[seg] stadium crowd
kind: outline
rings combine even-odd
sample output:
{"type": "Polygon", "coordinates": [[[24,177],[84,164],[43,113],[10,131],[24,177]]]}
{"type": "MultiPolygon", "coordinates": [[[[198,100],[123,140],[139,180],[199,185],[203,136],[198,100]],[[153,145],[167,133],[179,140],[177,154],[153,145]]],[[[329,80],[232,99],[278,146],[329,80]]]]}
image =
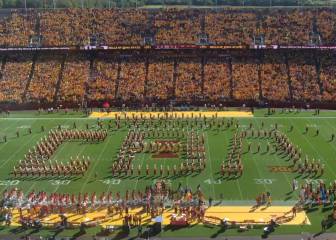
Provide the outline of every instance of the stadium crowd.
{"type": "MultiPolygon", "coordinates": [[[[334,53],[326,52],[318,56],[304,51],[288,53],[285,58],[282,54],[265,53],[263,57],[254,56],[247,54],[242,58],[238,56],[232,55],[231,59],[224,59],[219,56],[210,56],[201,58],[188,56],[170,57],[164,54],[153,57],[142,55],[119,57],[112,54],[105,53],[93,58],[80,53],[55,54],[51,56],[47,54],[9,54],[2,59],[2,68],[0,86],[0,102],[6,102],[23,103],[27,102],[47,104],[54,103],[56,99],[59,103],[81,104],[85,99],[91,102],[114,101],[133,102],[146,102],[174,100],[181,102],[201,101],[206,102],[212,102],[225,100],[246,101],[258,101],[287,102],[291,100],[296,102],[313,101],[321,101],[330,102],[336,100],[334,53]]],[[[242,50],[241,55],[246,54],[242,50]]]]}
{"type": "Polygon", "coordinates": [[[15,54],[2,61],[7,61],[3,69],[1,76],[2,78],[0,82],[0,101],[4,101],[20,103],[22,102],[22,98],[25,88],[27,84],[28,77],[32,67],[32,58],[31,54],[21,55],[15,54]]]}
{"type": "MultiPolygon", "coordinates": [[[[299,51],[275,53],[271,51],[258,53],[242,49],[235,51],[228,51],[222,56],[218,53],[207,56],[199,56],[195,54],[159,54],[147,55],[135,51],[128,55],[103,53],[96,55],[76,53],[57,53],[52,56],[45,53],[9,53],[2,56],[0,83],[0,102],[25,102],[46,103],[58,102],[82,103],[85,99],[92,102],[111,101],[135,101],[176,100],[182,102],[201,100],[207,102],[221,100],[256,101],[261,100],[282,102],[295,101],[334,101],[336,97],[335,70],[334,54],[328,51],[318,54],[307,51],[299,51]]],[[[208,9],[164,9],[158,10],[130,9],[67,9],[21,12],[17,10],[0,19],[0,46],[8,47],[29,46],[38,35],[42,46],[83,46],[93,41],[98,44],[107,45],[142,45],[148,37],[156,44],[196,44],[202,39],[209,43],[227,45],[248,45],[253,43],[253,39],[263,39],[265,44],[296,45],[307,45],[317,36],[325,46],[332,44],[336,38],[332,23],[336,18],[336,13],[331,9],[274,9],[270,10],[208,9]]]]}
{"type": "Polygon", "coordinates": [[[135,9],[76,9],[46,10],[38,13],[33,10],[22,12],[15,11],[0,20],[0,46],[28,46],[31,37],[42,35],[42,46],[82,46],[88,44],[91,37],[95,38],[98,44],[109,45],[143,45],[145,37],[153,37],[156,44],[195,44],[199,42],[200,36],[207,36],[210,43],[228,45],[250,45],[253,41],[254,37],[258,38],[261,36],[266,44],[295,45],[307,45],[315,34],[319,34],[323,44],[332,45],[336,37],[332,27],[336,17],[336,12],[332,9],[278,9],[264,10],[202,9],[170,9],[155,10],[135,9]]]}

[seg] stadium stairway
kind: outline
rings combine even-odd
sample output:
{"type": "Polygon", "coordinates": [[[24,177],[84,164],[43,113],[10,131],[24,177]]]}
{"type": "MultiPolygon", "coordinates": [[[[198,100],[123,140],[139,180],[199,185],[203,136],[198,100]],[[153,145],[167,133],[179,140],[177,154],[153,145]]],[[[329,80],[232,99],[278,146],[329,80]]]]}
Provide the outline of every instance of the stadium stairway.
{"type": "Polygon", "coordinates": [[[63,74],[65,66],[65,62],[67,57],[67,54],[64,54],[64,55],[61,62],[61,68],[59,73],[57,82],[55,90],[54,98],[53,101],[54,105],[55,105],[59,98],[59,94],[62,80],[63,80],[63,74]]]}
{"type": "Polygon", "coordinates": [[[3,74],[5,68],[6,60],[7,62],[7,57],[8,56],[4,55],[1,62],[1,69],[0,76],[0,80],[2,80],[3,74]]]}
{"type": "Polygon", "coordinates": [[[22,102],[26,102],[27,98],[27,93],[29,88],[34,75],[35,68],[36,62],[38,56],[38,52],[35,52],[34,56],[33,54],[32,65],[28,78],[27,83],[24,90],[22,98],[22,102]]]}
{"type": "Polygon", "coordinates": [[[293,89],[291,79],[290,73],[289,62],[287,54],[285,56],[285,62],[287,73],[287,80],[289,92],[288,95],[289,93],[289,99],[293,100],[293,89]]]}

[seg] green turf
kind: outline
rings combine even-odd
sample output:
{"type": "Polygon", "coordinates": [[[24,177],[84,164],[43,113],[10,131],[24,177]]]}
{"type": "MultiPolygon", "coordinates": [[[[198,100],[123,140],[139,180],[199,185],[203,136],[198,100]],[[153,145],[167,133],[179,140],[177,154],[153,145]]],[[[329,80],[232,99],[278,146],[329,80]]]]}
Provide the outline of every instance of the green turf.
{"type": "MultiPolygon", "coordinates": [[[[269,166],[288,166],[292,164],[282,155],[272,152],[265,152],[267,142],[273,142],[268,138],[247,137],[244,141],[243,161],[244,167],[244,175],[237,179],[222,178],[219,173],[221,162],[226,159],[232,137],[236,130],[234,127],[226,128],[209,127],[201,129],[196,127],[194,129],[205,134],[205,143],[207,159],[207,168],[200,174],[194,174],[181,177],[165,177],[172,185],[175,190],[180,182],[184,186],[188,186],[195,190],[198,183],[207,198],[211,197],[219,201],[223,204],[253,204],[257,194],[267,191],[271,192],[274,204],[291,204],[297,200],[297,192],[291,193],[291,180],[296,177],[300,183],[322,179],[328,183],[336,179],[336,140],[329,142],[332,133],[336,133],[336,111],[322,111],[319,116],[315,116],[313,111],[291,112],[282,112],[278,109],[275,114],[268,116],[265,110],[256,110],[254,118],[238,118],[240,126],[239,131],[248,127],[252,122],[254,129],[261,129],[262,122],[264,125],[263,130],[272,129],[276,123],[280,131],[288,136],[290,141],[302,149],[303,155],[307,154],[311,158],[319,159],[327,166],[324,176],[309,177],[305,178],[295,173],[273,173],[269,171],[269,166]],[[247,142],[252,142],[252,152],[246,153],[247,142]],[[260,153],[255,153],[255,147],[259,142],[262,146],[260,153]],[[310,126],[308,134],[303,134],[306,125],[310,126]],[[319,136],[315,136],[315,131],[318,127],[320,132],[319,136]],[[291,125],[295,128],[292,132],[288,131],[291,125]]],[[[68,128],[72,128],[75,121],[78,129],[85,129],[87,122],[92,130],[97,128],[97,120],[87,118],[80,112],[45,114],[47,113],[25,112],[14,112],[9,116],[2,115],[0,119],[0,136],[7,135],[8,143],[0,142],[0,191],[13,187],[21,188],[26,193],[33,191],[60,192],[64,193],[93,192],[97,193],[110,191],[123,193],[127,190],[143,190],[147,186],[152,184],[158,177],[148,176],[143,172],[142,176],[122,177],[112,177],[110,168],[129,129],[125,126],[118,130],[111,129],[105,142],[94,144],[84,144],[80,142],[63,143],[52,158],[62,161],[68,160],[70,156],[89,155],[93,162],[84,177],[62,178],[38,178],[26,177],[15,179],[9,174],[13,167],[36,142],[46,134],[48,130],[61,125],[68,128]],[[16,137],[16,130],[20,130],[20,138],[16,137]],[[46,132],[41,132],[41,125],[45,126],[46,132]],[[29,126],[33,131],[32,135],[28,134],[29,126]]],[[[281,233],[299,233],[303,231],[318,231],[321,219],[330,212],[324,209],[318,209],[309,213],[309,217],[313,224],[312,226],[296,227],[280,227],[277,231],[281,233]]],[[[150,154],[137,154],[134,165],[143,164],[172,165],[184,160],[180,159],[152,159],[150,154]]],[[[204,227],[194,226],[195,231],[165,231],[165,236],[211,236],[219,230],[215,227],[204,232],[204,227]]],[[[190,130],[191,126],[187,127],[185,119],[185,130],[190,130]]],[[[234,231],[225,234],[235,235],[234,231]]],[[[329,231],[336,231],[335,226],[329,231]]],[[[256,230],[248,233],[254,235],[256,230]]],[[[103,120],[106,124],[109,120],[103,120]]]]}

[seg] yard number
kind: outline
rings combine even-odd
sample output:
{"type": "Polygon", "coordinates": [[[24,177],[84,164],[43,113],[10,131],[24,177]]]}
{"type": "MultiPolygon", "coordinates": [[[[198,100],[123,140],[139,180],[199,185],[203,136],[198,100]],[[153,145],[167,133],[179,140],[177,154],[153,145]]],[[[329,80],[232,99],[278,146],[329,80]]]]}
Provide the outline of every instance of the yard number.
{"type": "Polygon", "coordinates": [[[51,185],[57,186],[58,185],[67,185],[72,181],[70,180],[50,180],[51,185]]]}
{"type": "Polygon", "coordinates": [[[319,182],[323,182],[323,179],[305,179],[305,182],[308,184],[312,183],[310,184],[317,185],[321,183],[319,182]]]}
{"type": "Polygon", "coordinates": [[[255,179],[257,178],[254,179],[256,184],[260,184],[264,185],[268,184],[266,185],[274,184],[272,183],[276,180],[274,179],[255,179]]]}
{"type": "Polygon", "coordinates": [[[211,184],[213,184],[217,185],[222,183],[221,179],[213,180],[215,179],[208,179],[204,180],[204,183],[211,184]]]}
{"type": "Polygon", "coordinates": [[[114,185],[118,185],[122,182],[121,181],[120,179],[107,179],[105,180],[101,180],[101,182],[107,185],[112,185],[110,184],[114,185]]]}
{"type": "Polygon", "coordinates": [[[11,186],[18,185],[20,181],[18,180],[1,180],[0,182],[0,186],[11,186]]]}

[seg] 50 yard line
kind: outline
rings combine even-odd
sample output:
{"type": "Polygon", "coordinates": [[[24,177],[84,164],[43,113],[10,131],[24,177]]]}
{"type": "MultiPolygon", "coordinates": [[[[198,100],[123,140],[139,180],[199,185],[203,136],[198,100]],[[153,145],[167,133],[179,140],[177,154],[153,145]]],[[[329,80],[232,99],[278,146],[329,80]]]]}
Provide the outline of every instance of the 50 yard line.
{"type": "Polygon", "coordinates": [[[211,181],[212,179],[211,183],[213,191],[213,198],[215,198],[215,188],[213,183],[214,179],[213,174],[212,161],[210,153],[209,142],[208,131],[206,131],[206,138],[207,148],[207,152],[209,157],[210,173],[211,175],[208,176],[211,178],[211,181]]]}

